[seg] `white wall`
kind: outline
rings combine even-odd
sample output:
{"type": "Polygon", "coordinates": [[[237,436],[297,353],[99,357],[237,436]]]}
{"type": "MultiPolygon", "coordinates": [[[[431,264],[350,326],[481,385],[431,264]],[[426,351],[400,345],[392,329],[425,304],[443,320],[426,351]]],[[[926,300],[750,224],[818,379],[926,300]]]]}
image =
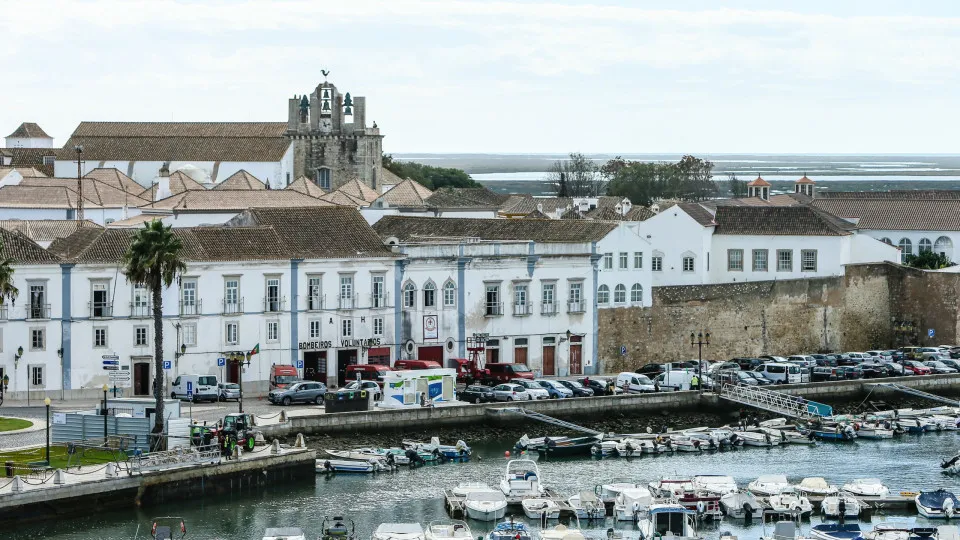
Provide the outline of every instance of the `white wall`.
{"type": "Polygon", "coordinates": [[[678,207],[674,206],[640,223],[638,230],[642,237],[650,239],[651,245],[651,257],[655,254],[663,254],[662,271],[651,271],[653,286],[689,285],[706,283],[709,278],[709,268],[716,262],[711,259],[711,238],[714,227],[704,227],[678,207]],[[694,256],[694,272],[684,272],[682,264],[684,255],[694,256]]]}
{"type": "Polygon", "coordinates": [[[650,306],[652,302],[653,274],[651,270],[652,240],[645,237],[647,233],[643,226],[643,222],[621,222],[613,231],[597,243],[597,253],[601,258],[598,264],[599,269],[599,286],[606,285],[610,292],[610,302],[598,306],[598,308],[632,306],[650,306]],[[615,288],[621,284],[626,288],[626,303],[615,303],[615,288]],[[632,301],[631,290],[634,284],[639,284],[642,288],[641,302],[632,301]],[[606,253],[612,255],[612,269],[606,269],[603,257],[606,253]],[[627,253],[627,268],[620,268],[620,253],[627,253]],[[639,262],[635,256],[638,252],[641,256],[639,262]],[[642,266],[637,268],[637,261],[642,266]]]}
{"type": "Polygon", "coordinates": [[[898,248],[887,244],[877,239],[865,234],[855,234],[845,238],[847,238],[844,254],[844,263],[854,264],[887,261],[898,263],[900,262],[900,252],[898,248]]]}
{"type": "Polygon", "coordinates": [[[847,236],[785,236],[725,235],[719,234],[713,236],[713,252],[715,256],[710,275],[710,283],[720,283],[790,279],[843,275],[843,270],[845,246],[849,240],[847,236]],[[817,271],[801,271],[801,250],[817,250],[817,271]],[[766,249],[768,254],[768,271],[753,271],[752,258],[754,249],[766,249]],[[728,271],[728,253],[729,249],[743,249],[743,271],[728,271]],[[792,271],[779,271],[777,263],[777,250],[790,250],[792,254],[792,271]]]}
{"type": "Polygon", "coordinates": [[[53,139],[41,137],[33,138],[6,137],[5,139],[7,148],[53,148],[53,139]]]}
{"type": "Polygon", "coordinates": [[[939,238],[944,237],[948,238],[951,245],[949,249],[935,251],[944,251],[949,259],[956,262],[960,259],[960,253],[957,249],[960,245],[960,231],[940,231],[920,230],[916,231],[890,230],[880,230],[864,229],[861,232],[879,240],[885,238],[889,239],[894,247],[899,247],[900,243],[902,239],[907,239],[911,241],[912,254],[917,255],[919,252],[920,241],[926,239],[930,241],[932,245],[936,243],[939,238]]]}

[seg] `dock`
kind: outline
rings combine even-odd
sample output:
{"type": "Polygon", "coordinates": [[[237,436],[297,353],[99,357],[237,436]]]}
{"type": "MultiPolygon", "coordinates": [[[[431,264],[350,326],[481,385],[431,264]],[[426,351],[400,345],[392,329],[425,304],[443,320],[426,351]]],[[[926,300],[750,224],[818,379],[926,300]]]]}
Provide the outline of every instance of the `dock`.
{"type": "MultiPolygon", "coordinates": [[[[464,519],[465,515],[464,508],[465,496],[456,495],[450,488],[444,491],[445,507],[449,515],[455,519],[464,519]]],[[[560,507],[560,513],[561,517],[573,516],[574,511],[565,498],[553,488],[544,488],[544,495],[538,498],[550,499],[560,507]]],[[[518,509],[524,497],[507,497],[508,508],[510,507],[522,513],[522,509],[518,509]]]]}

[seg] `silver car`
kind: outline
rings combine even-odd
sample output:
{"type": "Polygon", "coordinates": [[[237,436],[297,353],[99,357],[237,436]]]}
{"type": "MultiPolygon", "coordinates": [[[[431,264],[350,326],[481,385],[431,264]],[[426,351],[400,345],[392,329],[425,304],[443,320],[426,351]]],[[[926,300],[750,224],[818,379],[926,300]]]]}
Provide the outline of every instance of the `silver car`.
{"type": "Polygon", "coordinates": [[[322,383],[309,381],[303,381],[292,384],[286,388],[275,389],[268,394],[268,401],[273,404],[289,405],[292,403],[315,403],[321,406],[324,402],[324,395],[327,390],[326,386],[322,383]]]}
{"type": "Polygon", "coordinates": [[[231,400],[239,401],[240,397],[240,386],[236,383],[218,383],[218,398],[220,402],[231,400]]]}
{"type": "Polygon", "coordinates": [[[499,384],[493,388],[494,398],[497,401],[528,401],[534,399],[523,386],[512,383],[499,384]]]}
{"type": "Polygon", "coordinates": [[[924,361],[923,364],[931,369],[934,373],[938,374],[957,373],[957,369],[950,366],[941,361],[931,360],[927,361],[924,361]]]}

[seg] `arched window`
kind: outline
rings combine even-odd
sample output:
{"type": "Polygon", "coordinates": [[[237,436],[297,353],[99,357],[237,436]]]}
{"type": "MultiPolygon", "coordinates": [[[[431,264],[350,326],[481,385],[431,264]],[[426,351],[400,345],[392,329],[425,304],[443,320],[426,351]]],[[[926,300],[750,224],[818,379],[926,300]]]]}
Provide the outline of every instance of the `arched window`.
{"type": "Polygon", "coordinates": [[[912,243],[909,239],[905,238],[901,238],[898,244],[901,251],[901,263],[905,262],[907,256],[912,254],[912,243]]]}
{"type": "Polygon", "coordinates": [[[423,304],[424,308],[432,308],[436,306],[436,289],[435,285],[432,281],[428,281],[424,286],[423,291],[423,304]]]}
{"type": "Polygon", "coordinates": [[[952,241],[949,237],[941,236],[935,241],[934,246],[934,253],[941,254],[949,260],[952,260],[952,241]]]}
{"type": "Polygon", "coordinates": [[[893,245],[891,239],[887,237],[883,237],[882,239],[881,237],[881,241],[889,245],[893,245]]]}
{"type": "Polygon", "coordinates": [[[408,308],[416,308],[416,289],[415,285],[411,282],[407,282],[404,287],[403,292],[403,307],[408,308]]]}
{"type": "Polygon", "coordinates": [[[643,290],[641,285],[639,283],[632,285],[631,290],[631,300],[630,298],[631,303],[642,303],[643,295],[643,290]]]}
{"type": "Polygon", "coordinates": [[[443,290],[443,299],[445,307],[450,307],[456,305],[456,287],[453,282],[448,280],[444,285],[443,290]]]}
{"type": "Polygon", "coordinates": [[[618,284],[614,290],[614,303],[626,303],[626,287],[622,284],[618,284]]]}
{"type": "Polygon", "coordinates": [[[609,287],[606,285],[601,285],[598,289],[597,300],[599,304],[605,304],[609,303],[610,296],[609,287]]]}
{"type": "Polygon", "coordinates": [[[932,244],[930,240],[926,238],[922,238],[919,242],[918,253],[922,253],[932,251],[932,244]]]}
{"type": "Polygon", "coordinates": [[[694,272],[695,268],[695,256],[693,252],[687,251],[682,254],[682,272],[694,272]]]}

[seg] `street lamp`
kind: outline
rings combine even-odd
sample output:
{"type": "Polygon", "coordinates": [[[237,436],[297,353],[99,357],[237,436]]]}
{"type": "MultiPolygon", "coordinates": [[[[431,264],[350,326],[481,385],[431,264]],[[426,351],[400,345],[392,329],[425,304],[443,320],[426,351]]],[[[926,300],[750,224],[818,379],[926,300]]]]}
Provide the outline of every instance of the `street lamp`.
{"type": "Polygon", "coordinates": [[[228,360],[233,363],[236,363],[238,367],[238,385],[239,389],[238,410],[239,413],[243,413],[243,400],[242,377],[243,369],[251,364],[251,356],[250,352],[243,353],[239,352],[235,352],[228,355],[228,360]]]}
{"type": "Polygon", "coordinates": [[[702,394],[703,383],[702,372],[702,346],[710,344],[710,333],[701,331],[694,334],[692,331],[690,335],[691,346],[698,346],[698,364],[697,368],[698,386],[698,391],[701,396],[702,394]]]}
{"type": "Polygon", "coordinates": [[[61,371],[61,400],[64,400],[64,391],[65,387],[64,374],[63,358],[64,352],[63,346],[57,350],[57,353],[60,361],[61,371]]]}
{"type": "MultiPolygon", "coordinates": [[[[24,351],[22,346],[19,346],[14,356],[14,364],[15,370],[14,385],[16,379],[19,360],[23,355],[24,351]]],[[[29,392],[29,384],[28,387],[27,397],[28,401],[28,407],[29,405],[29,401],[30,397],[29,392]]]]}
{"type": "Polygon", "coordinates": [[[44,398],[44,403],[46,407],[46,452],[45,454],[48,467],[50,463],[50,409],[51,401],[49,397],[44,398]]]}
{"type": "Polygon", "coordinates": [[[107,414],[108,416],[107,403],[107,395],[109,388],[107,384],[103,384],[102,388],[103,394],[103,405],[104,427],[104,445],[108,444],[107,443],[108,433],[108,421],[107,414]]]}

